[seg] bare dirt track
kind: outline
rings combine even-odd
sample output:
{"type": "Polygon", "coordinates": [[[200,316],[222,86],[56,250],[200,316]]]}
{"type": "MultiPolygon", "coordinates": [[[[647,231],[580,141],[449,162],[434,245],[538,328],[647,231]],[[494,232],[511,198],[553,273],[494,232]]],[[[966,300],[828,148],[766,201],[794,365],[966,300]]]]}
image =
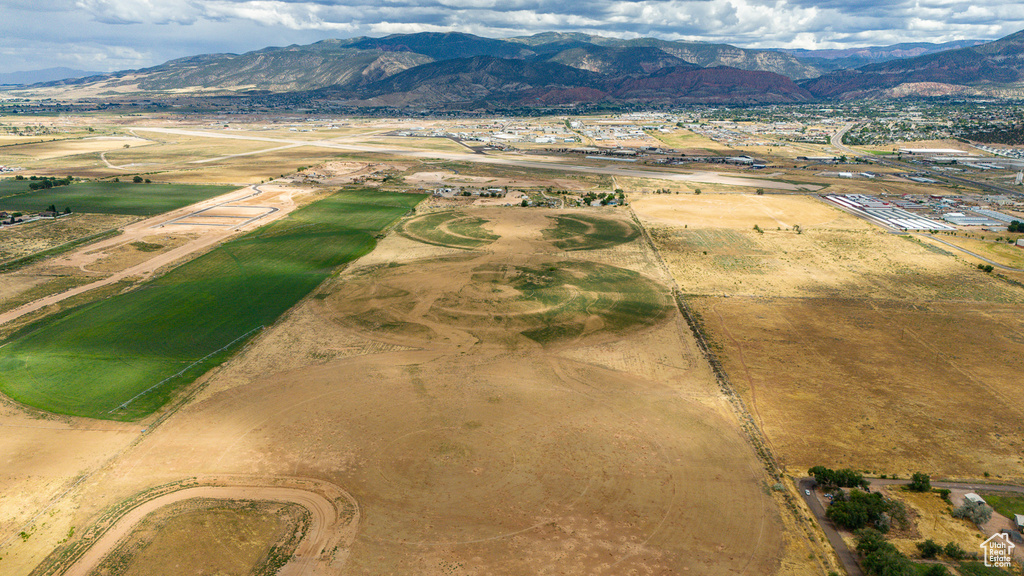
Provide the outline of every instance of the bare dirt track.
{"type": "Polygon", "coordinates": [[[287,487],[248,486],[201,486],[176,491],[148,501],[130,511],[88,549],[76,562],[63,572],[63,576],[88,576],[105,556],[146,516],[163,507],[186,500],[200,498],[227,500],[245,500],[283,502],[299,504],[311,513],[311,523],[305,537],[296,551],[294,559],[283,567],[278,574],[282,576],[291,576],[321,574],[326,572],[326,567],[319,565],[322,552],[337,539],[336,535],[340,528],[338,514],[333,503],[318,493],[287,487]]]}
{"type": "MultiPolygon", "coordinates": [[[[555,225],[549,210],[469,209],[498,240],[472,251],[419,244],[391,233],[374,253],[319,290],[206,382],[201,394],[73,492],[74,507],[52,521],[59,526],[86,525],[104,509],[153,486],[191,476],[244,474],[262,477],[308,477],[342,487],[359,503],[359,531],[350,547],[325,555],[337,574],[475,574],[769,574],[779,567],[781,541],[779,512],[765,488],[766,476],[677,311],[645,244],[639,240],[600,250],[559,251],[542,231],[555,225]]],[[[628,223],[627,215],[609,210],[603,216],[628,223]]]]}

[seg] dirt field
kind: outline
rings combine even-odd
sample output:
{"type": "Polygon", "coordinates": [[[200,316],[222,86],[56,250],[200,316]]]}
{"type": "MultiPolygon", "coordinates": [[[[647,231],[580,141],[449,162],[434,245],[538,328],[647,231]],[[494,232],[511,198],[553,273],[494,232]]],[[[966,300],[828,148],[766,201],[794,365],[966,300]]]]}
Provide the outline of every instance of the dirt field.
{"type": "Polygon", "coordinates": [[[725,364],[726,370],[782,463],[797,475],[815,464],[905,475],[918,470],[945,477],[981,477],[985,472],[1002,479],[1024,478],[1021,431],[1024,401],[1012,375],[1024,347],[1024,290],[933,246],[887,233],[810,197],[707,195],[642,196],[632,206],[646,224],[682,291],[689,294],[725,364]]]}
{"type": "Polygon", "coordinates": [[[136,576],[220,574],[246,576],[266,560],[271,546],[283,538],[298,521],[300,510],[290,510],[288,506],[275,503],[244,503],[240,501],[190,500],[182,505],[170,506],[152,514],[129,535],[112,555],[107,557],[95,572],[102,576],[115,575],[136,576]]]}
{"type": "Polygon", "coordinates": [[[53,248],[74,240],[113,229],[120,228],[138,218],[133,216],[102,214],[74,214],[57,219],[42,220],[16,226],[4,227],[0,232],[0,262],[25,256],[53,248]]]}
{"type": "MultiPolygon", "coordinates": [[[[393,233],[371,254],[313,295],[207,382],[201,394],[104,470],[89,478],[67,501],[75,509],[52,520],[55,526],[84,525],[102,509],[148,487],[194,475],[242,473],[264,477],[310,477],[344,487],[357,500],[363,520],[351,548],[338,550],[345,560],[343,573],[489,574],[772,573],[781,565],[780,517],[760,466],[671,301],[654,258],[639,238],[598,250],[561,251],[542,232],[558,225],[551,211],[512,209],[467,209],[496,240],[470,251],[423,244],[393,233]],[[639,305],[659,312],[629,313],[639,305]]],[[[28,558],[46,545],[32,540],[10,546],[4,557],[28,558]]],[[[625,212],[601,211],[605,218],[622,219],[625,212]]]]}

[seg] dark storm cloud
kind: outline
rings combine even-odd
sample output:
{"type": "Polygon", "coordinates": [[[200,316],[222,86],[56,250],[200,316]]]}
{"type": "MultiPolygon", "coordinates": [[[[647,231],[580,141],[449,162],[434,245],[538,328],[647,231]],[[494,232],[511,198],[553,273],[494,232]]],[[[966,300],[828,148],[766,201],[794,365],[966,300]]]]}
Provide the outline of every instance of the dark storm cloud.
{"type": "Polygon", "coordinates": [[[272,45],[304,44],[326,38],[428,31],[459,31],[497,37],[531,34],[546,31],[578,31],[620,37],[644,36],[729,43],[749,47],[844,47],[914,41],[940,42],[968,38],[997,38],[1024,28],[1024,14],[1017,0],[970,1],[962,0],[605,0],[566,2],[561,0],[11,0],[3,0],[8,31],[0,39],[0,72],[62,65],[105,71],[153,65],[171,58],[206,52],[242,52],[272,45]]]}

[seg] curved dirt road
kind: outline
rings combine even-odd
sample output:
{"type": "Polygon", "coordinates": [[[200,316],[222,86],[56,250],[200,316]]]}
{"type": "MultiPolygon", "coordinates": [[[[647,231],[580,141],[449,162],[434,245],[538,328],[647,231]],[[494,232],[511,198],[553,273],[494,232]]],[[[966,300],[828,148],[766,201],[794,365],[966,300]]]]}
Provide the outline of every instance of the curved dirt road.
{"type": "MultiPolygon", "coordinates": [[[[339,518],[334,505],[322,495],[297,488],[231,486],[227,487],[199,486],[170,493],[148,501],[133,509],[121,518],[88,549],[71,567],[64,571],[63,576],[88,576],[116,546],[147,515],[165,506],[185,500],[199,498],[233,500],[256,500],[294,503],[306,508],[311,514],[311,523],[305,537],[300,543],[293,557],[279,572],[280,576],[305,575],[324,572],[317,569],[321,559],[321,555],[335,535],[339,518]]],[[[328,564],[331,558],[324,558],[323,564],[328,564]]]]}

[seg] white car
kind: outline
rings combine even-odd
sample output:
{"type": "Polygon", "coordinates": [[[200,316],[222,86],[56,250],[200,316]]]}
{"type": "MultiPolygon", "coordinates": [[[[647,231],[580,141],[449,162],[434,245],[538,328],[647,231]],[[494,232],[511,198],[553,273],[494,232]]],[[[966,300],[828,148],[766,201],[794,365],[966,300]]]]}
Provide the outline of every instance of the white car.
{"type": "Polygon", "coordinates": [[[811,491],[807,489],[805,489],[805,495],[809,496],[811,495],[811,491]]]}

